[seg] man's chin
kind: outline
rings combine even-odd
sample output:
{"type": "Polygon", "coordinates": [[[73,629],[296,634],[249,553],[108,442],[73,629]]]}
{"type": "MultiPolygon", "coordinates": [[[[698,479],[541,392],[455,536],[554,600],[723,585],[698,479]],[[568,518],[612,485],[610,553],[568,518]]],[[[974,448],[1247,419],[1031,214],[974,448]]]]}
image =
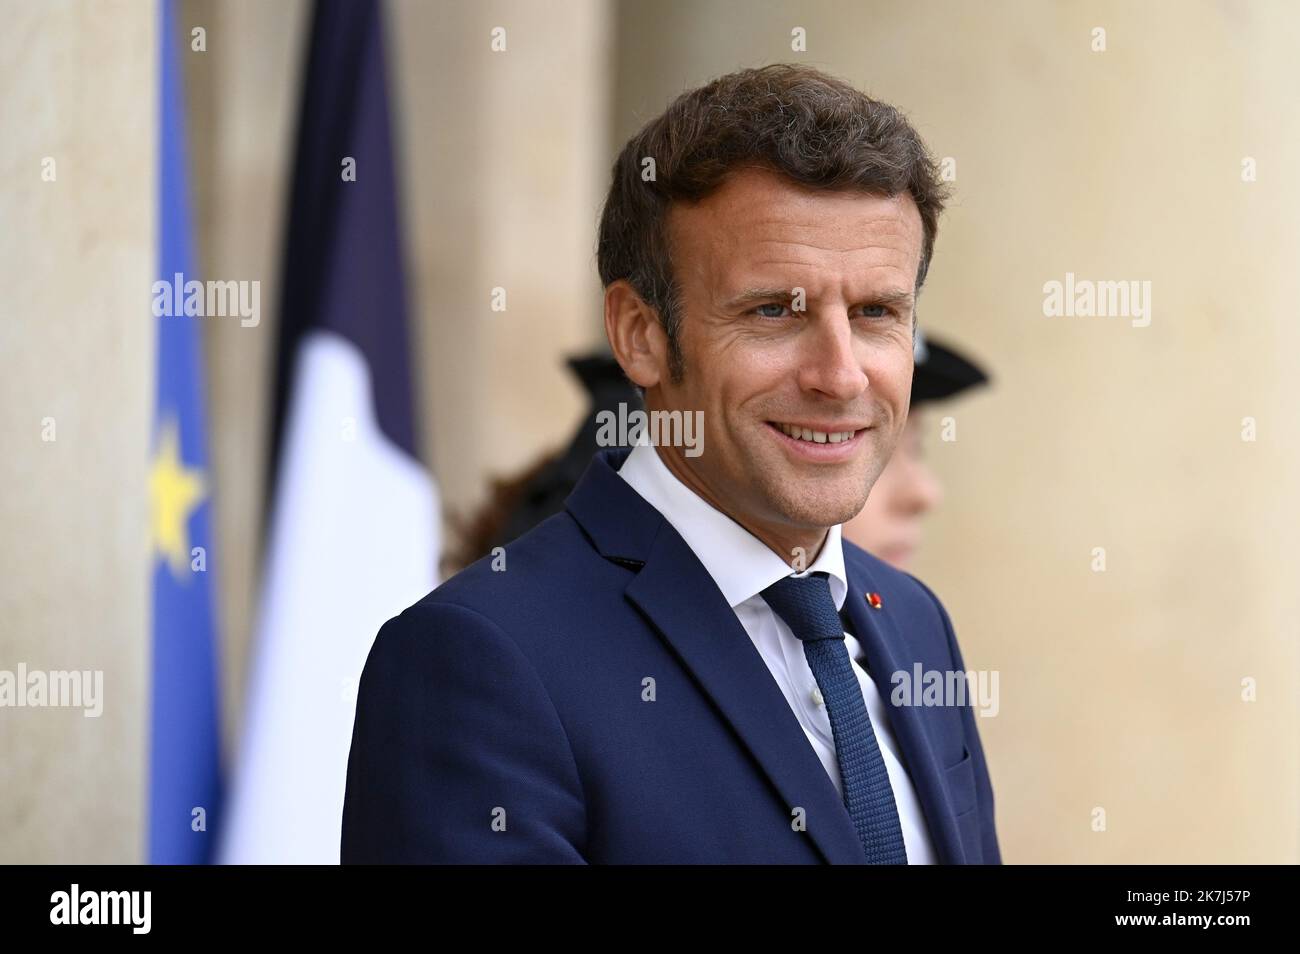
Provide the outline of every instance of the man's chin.
{"type": "Polygon", "coordinates": [[[761,499],[766,498],[769,512],[787,526],[801,530],[825,529],[846,522],[856,516],[865,505],[871,481],[861,467],[852,467],[850,473],[830,474],[826,468],[817,468],[811,474],[790,466],[788,462],[766,460],[760,465],[760,455],[750,457],[753,470],[737,477],[748,480],[761,499]]]}
{"type": "Polygon", "coordinates": [[[823,529],[848,522],[857,515],[865,504],[866,499],[864,495],[861,499],[848,499],[813,501],[783,499],[777,508],[788,525],[804,530],[823,529]]]}

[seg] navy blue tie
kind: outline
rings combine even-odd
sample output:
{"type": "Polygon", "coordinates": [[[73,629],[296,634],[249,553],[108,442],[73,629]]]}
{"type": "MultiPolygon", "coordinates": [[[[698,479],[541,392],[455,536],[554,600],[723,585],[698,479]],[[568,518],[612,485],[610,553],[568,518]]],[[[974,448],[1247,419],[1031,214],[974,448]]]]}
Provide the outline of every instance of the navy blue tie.
{"type": "Polygon", "coordinates": [[[891,784],[845,643],[843,626],[832,598],[826,573],[819,572],[803,577],[785,577],[762,591],[761,595],[803,644],[804,652],[828,710],[843,788],[843,799],[870,864],[907,864],[906,852],[891,784]]]}

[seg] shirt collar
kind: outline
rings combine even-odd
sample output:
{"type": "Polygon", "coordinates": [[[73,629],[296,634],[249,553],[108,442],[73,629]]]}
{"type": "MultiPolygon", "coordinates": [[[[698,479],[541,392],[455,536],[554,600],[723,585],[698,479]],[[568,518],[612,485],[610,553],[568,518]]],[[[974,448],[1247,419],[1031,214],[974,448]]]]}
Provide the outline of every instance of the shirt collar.
{"type": "Polygon", "coordinates": [[[733,609],[784,577],[793,575],[801,577],[816,572],[825,572],[837,610],[843,607],[848,588],[844,560],[840,525],[832,526],[816,559],[801,573],[792,573],[791,567],[766,545],[730,517],[715,508],[678,479],[663,462],[654,446],[641,443],[634,447],[617,473],[670,523],[700,560],[733,609]]]}

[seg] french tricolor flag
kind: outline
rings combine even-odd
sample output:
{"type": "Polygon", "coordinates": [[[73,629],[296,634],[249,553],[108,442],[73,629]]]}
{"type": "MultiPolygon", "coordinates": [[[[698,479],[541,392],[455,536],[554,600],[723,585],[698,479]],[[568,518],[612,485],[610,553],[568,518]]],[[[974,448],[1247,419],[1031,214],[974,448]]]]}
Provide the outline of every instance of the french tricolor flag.
{"type": "Polygon", "coordinates": [[[379,626],[437,585],[440,510],[436,486],[417,456],[410,349],[379,4],[370,0],[319,0],[315,10],[300,117],[280,312],[270,514],[261,599],[241,735],[221,840],[220,860],[230,863],[338,863],[345,780],[358,679],[379,626]]]}

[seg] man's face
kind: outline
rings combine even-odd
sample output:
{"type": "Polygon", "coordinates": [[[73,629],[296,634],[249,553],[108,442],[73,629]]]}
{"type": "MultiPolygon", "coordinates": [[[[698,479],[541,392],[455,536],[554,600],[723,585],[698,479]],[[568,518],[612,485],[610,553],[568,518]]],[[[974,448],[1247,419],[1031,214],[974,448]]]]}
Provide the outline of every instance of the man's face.
{"type": "Polygon", "coordinates": [[[704,411],[704,453],[691,459],[672,449],[674,472],[700,494],[763,539],[786,539],[786,531],[824,529],[857,515],[893,450],[907,416],[913,365],[913,304],[922,244],[921,216],[909,195],[883,197],[854,192],[815,192],[763,170],[744,170],[696,206],[673,205],[668,218],[674,272],[682,293],[681,345],[686,373],[680,382],[671,381],[665,365],[647,394],[647,407],[704,411]],[[803,311],[797,309],[796,288],[803,291],[803,311]],[[784,431],[799,428],[798,440],[784,431]]]}
{"type": "Polygon", "coordinates": [[[843,536],[899,569],[910,570],[921,539],[923,518],[942,501],[942,485],[924,460],[920,427],[915,408],[911,413],[895,452],[872,488],[866,504],[859,514],[843,525],[843,536]]]}

